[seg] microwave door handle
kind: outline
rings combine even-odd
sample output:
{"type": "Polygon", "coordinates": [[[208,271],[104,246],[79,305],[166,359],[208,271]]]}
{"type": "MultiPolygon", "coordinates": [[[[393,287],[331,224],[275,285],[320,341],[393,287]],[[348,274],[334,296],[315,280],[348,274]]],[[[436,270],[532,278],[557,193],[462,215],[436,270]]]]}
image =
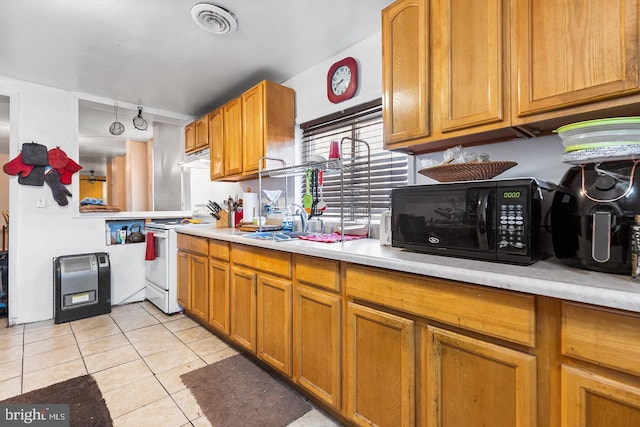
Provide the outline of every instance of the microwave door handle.
{"type": "Polygon", "coordinates": [[[478,220],[477,227],[477,234],[479,249],[484,250],[489,250],[488,223],[488,204],[490,189],[484,189],[479,192],[478,202],[477,209],[477,216],[478,220]]]}

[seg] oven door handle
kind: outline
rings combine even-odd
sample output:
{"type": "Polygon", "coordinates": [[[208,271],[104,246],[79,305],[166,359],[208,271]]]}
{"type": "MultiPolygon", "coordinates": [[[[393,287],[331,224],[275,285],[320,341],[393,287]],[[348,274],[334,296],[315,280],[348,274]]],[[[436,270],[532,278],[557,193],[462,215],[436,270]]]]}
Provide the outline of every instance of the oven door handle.
{"type": "Polygon", "coordinates": [[[477,206],[477,236],[479,249],[484,250],[489,250],[488,223],[488,206],[489,196],[491,189],[484,189],[479,192],[477,206]]]}
{"type": "Polygon", "coordinates": [[[155,229],[147,228],[147,231],[153,233],[154,238],[159,239],[166,239],[168,236],[168,234],[166,230],[155,229]]]}

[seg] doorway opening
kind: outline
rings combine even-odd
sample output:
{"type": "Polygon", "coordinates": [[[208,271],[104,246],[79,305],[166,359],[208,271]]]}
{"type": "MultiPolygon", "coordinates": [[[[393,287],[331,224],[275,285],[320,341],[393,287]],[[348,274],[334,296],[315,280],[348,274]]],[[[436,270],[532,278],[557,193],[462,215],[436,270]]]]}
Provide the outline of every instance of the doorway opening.
{"type": "MultiPolygon", "coordinates": [[[[0,249],[0,317],[6,318],[8,313],[8,279],[9,235],[9,175],[2,173],[0,176],[0,210],[2,214],[0,221],[2,224],[2,245],[0,249]]],[[[9,112],[10,98],[7,96],[0,95],[0,164],[6,164],[9,160],[9,139],[10,132],[9,112]]]]}

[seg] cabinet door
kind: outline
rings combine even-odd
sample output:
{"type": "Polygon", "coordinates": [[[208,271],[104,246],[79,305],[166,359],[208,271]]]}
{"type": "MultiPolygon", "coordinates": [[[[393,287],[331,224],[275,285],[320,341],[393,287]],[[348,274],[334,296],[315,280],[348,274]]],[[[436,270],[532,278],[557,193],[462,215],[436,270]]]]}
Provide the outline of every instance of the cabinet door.
{"type": "Polygon", "coordinates": [[[224,142],[225,176],[241,174],[243,165],[242,158],[242,107],[240,97],[229,102],[223,106],[224,122],[224,142]]]}
{"type": "Polygon", "coordinates": [[[256,296],[257,274],[249,270],[240,268],[233,266],[231,270],[230,293],[230,338],[243,347],[254,353],[256,352],[256,296]]]}
{"type": "Polygon", "coordinates": [[[191,312],[197,317],[205,321],[208,321],[209,305],[209,296],[208,265],[208,257],[191,254],[190,257],[190,263],[191,269],[190,280],[191,312]]]}
{"type": "MultiPolygon", "coordinates": [[[[434,28],[434,39],[432,44],[434,93],[434,114],[438,114],[438,130],[443,133],[483,126],[482,130],[505,126],[505,114],[509,112],[505,105],[504,90],[508,67],[505,45],[508,34],[505,30],[504,8],[509,4],[501,0],[434,0],[432,4],[433,22],[439,23],[434,28]],[[486,125],[497,123],[490,127],[486,125]]],[[[466,133],[478,131],[474,129],[466,133]]]]}
{"type": "Polygon", "coordinates": [[[382,11],[382,39],[383,111],[384,139],[386,145],[430,135],[429,76],[428,64],[429,60],[429,27],[428,14],[429,8],[426,0],[398,0],[382,11]]]}
{"type": "Polygon", "coordinates": [[[635,385],[628,384],[583,370],[562,365],[562,390],[561,409],[563,420],[561,425],[569,427],[603,427],[636,426],[640,425],[640,389],[635,385]]]}
{"type": "Polygon", "coordinates": [[[196,135],[195,149],[197,150],[205,148],[208,146],[209,141],[208,120],[206,115],[196,121],[195,126],[195,137],[196,135]]]}
{"type": "Polygon", "coordinates": [[[346,416],[358,425],[393,426],[414,426],[415,414],[415,352],[414,321],[352,303],[347,304],[347,320],[345,348],[346,360],[346,416]]]}
{"type": "Polygon", "coordinates": [[[518,73],[513,80],[513,92],[518,98],[514,115],[520,117],[598,101],[626,94],[637,93],[640,85],[638,72],[638,2],[634,0],[570,0],[561,2],[550,0],[516,0],[512,24],[515,40],[511,43],[515,51],[513,68],[518,73]]]}
{"type": "Polygon", "coordinates": [[[292,356],[292,286],[291,281],[263,275],[259,275],[257,285],[257,356],[290,377],[292,373],[292,366],[291,362],[292,356]]]}
{"type": "Polygon", "coordinates": [[[224,136],[224,118],[223,109],[219,108],[208,115],[209,140],[210,156],[210,179],[213,180],[219,179],[224,177],[224,136]]]}
{"type": "Polygon", "coordinates": [[[340,296],[302,286],[297,286],[294,298],[294,380],[301,386],[339,412],[341,408],[341,303],[340,296]]]}
{"type": "Polygon", "coordinates": [[[187,153],[191,152],[195,150],[196,143],[195,128],[195,122],[191,122],[185,126],[185,152],[187,153]]]}
{"type": "Polygon", "coordinates": [[[208,323],[212,326],[225,334],[229,334],[229,264],[226,262],[211,260],[209,262],[209,316],[208,323]]]}
{"type": "Polygon", "coordinates": [[[178,272],[177,285],[177,300],[184,310],[191,310],[190,287],[190,282],[191,270],[189,254],[179,250],[177,253],[177,268],[178,272]]]}
{"type": "Polygon", "coordinates": [[[242,122],[243,128],[243,170],[244,174],[258,171],[260,158],[265,155],[264,144],[265,115],[264,106],[264,84],[259,84],[242,94],[242,114],[243,118],[242,122]]]}
{"type": "Polygon", "coordinates": [[[436,426],[453,426],[462,425],[470,427],[476,426],[509,427],[536,427],[536,361],[534,356],[431,326],[426,329],[423,341],[427,347],[426,375],[421,386],[421,394],[426,401],[420,406],[427,409],[425,425],[436,426]]]}

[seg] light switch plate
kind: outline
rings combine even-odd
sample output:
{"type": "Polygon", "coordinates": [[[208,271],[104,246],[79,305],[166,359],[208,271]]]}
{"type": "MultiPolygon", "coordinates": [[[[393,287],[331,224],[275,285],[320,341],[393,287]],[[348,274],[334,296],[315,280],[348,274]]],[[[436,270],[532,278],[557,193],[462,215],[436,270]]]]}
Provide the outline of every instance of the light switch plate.
{"type": "Polygon", "coordinates": [[[36,207],[39,208],[45,208],[46,206],[46,196],[39,196],[36,201],[36,207]]]}

